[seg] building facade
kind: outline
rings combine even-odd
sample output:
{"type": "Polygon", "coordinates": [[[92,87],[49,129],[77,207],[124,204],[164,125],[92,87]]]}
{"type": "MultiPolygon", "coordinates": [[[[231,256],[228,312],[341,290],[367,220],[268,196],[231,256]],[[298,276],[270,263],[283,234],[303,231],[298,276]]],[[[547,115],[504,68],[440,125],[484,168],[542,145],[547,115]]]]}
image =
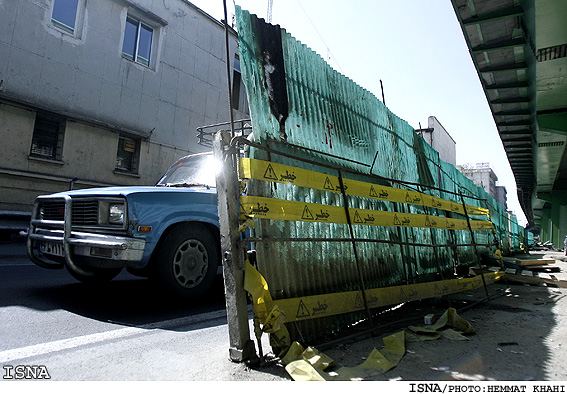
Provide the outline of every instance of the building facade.
{"type": "MultiPolygon", "coordinates": [[[[197,143],[196,127],[229,121],[229,106],[224,25],[185,0],[150,1],[136,0],[2,0],[0,4],[0,132],[3,142],[0,167],[0,222],[7,213],[29,212],[36,196],[74,188],[118,185],[150,185],[155,183],[169,166],[179,157],[207,149],[197,143]]],[[[240,81],[236,33],[230,28],[229,49],[234,95],[231,100],[235,119],[247,119],[246,93],[240,81]]]]}
{"type": "Polygon", "coordinates": [[[439,153],[440,159],[455,166],[456,166],[456,143],[447,131],[437,119],[434,115],[433,116],[428,117],[428,128],[421,128],[416,130],[417,133],[422,136],[429,145],[439,153]]]}
{"type": "Polygon", "coordinates": [[[476,165],[471,165],[469,164],[456,166],[466,177],[470,179],[478,186],[484,188],[486,192],[494,198],[497,202],[501,204],[504,210],[507,210],[507,192],[505,187],[497,185],[498,178],[488,163],[476,163],[476,165]]]}

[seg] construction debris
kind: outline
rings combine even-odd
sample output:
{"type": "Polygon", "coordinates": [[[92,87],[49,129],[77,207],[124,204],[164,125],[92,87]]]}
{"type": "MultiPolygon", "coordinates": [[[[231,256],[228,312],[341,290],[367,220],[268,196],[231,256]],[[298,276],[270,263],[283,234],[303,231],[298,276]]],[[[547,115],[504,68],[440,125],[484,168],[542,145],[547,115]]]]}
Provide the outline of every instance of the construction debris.
{"type": "Polygon", "coordinates": [[[529,249],[535,251],[564,251],[561,249],[559,249],[555,247],[551,241],[548,241],[544,242],[537,242],[533,244],[535,245],[530,245],[529,249]]]}
{"type": "MultiPolygon", "coordinates": [[[[541,258],[537,259],[522,256],[518,258],[512,257],[505,257],[501,258],[505,274],[505,280],[511,282],[527,284],[539,286],[546,286],[563,288],[567,288],[567,280],[559,280],[553,273],[561,273],[561,267],[556,264],[556,260],[548,258],[541,258]]],[[[492,267],[482,269],[474,267],[473,272],[480,275],[481,272],[502,270],[498,267],[492,267]]],[[[494,258],[490,262],[497,262],[494,258]]]]}

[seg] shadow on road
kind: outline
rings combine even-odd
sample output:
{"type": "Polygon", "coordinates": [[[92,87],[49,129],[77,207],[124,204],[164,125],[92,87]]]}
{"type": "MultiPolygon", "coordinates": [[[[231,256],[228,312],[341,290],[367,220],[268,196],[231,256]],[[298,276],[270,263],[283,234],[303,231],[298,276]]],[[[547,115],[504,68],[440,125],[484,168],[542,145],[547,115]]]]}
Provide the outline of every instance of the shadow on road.
{"type": "Polygon", "coordinates": [[[21,245],[12,245],[0,244],[0,307],[13,306],[20,306],[40,311],[65,310],[78,315],[104,322],[111,322],[129,326],[136,326],[210,312],[225,310],[224,286],[222,275],[218,275],[211,289],[202,297],[189,301],[180,301],[164,293],[150,280],[133,276],[124,271],[114,280],[104,284],[90,285],[78,282],[65,270],[46,270],[34,265],[26,258],[21,245]]]}
{"type": "Polygon", "coordinates": [[[37,301],[36,305],[39,309],[47,306],[64,309],[82,316],[102,321],[136,326],[161,321],[221,310],[225,310],[224,286],[222,277],[218,276],[212,287],[203,297],[190,301],[179,301],[164,293],[150,280],[132,277],[127,274],[121,274],[121,277],[102,285],[87,285],[83,283],[71,283],[67,285],[52,287],[39,287],[32,292],[37,301]]]}

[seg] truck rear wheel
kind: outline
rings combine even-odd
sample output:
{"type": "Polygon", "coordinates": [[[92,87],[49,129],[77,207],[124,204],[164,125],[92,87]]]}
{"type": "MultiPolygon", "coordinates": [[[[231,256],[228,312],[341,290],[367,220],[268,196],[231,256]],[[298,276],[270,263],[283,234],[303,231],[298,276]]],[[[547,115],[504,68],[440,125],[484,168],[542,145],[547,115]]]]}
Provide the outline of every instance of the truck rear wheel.
{"type": "Polygon", "coordinates": [[[166,290],[170,291],[176,296],[186,299],[199,297],[209,289],[215,278],[218,266],[218,249],[214,237],[204,225],[196,223],[179,225],[175,227],[168,233],[157,251],[154,269],[154,276],[166,290]]]}

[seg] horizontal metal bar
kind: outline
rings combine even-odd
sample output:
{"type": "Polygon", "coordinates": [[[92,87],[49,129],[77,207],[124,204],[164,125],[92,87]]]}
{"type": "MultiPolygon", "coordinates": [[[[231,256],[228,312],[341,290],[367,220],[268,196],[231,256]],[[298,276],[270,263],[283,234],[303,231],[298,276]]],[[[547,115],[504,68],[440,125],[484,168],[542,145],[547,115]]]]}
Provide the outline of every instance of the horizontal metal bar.
{"type": "Polygon", "coordinates": [[[353,239],[351,238],[266,238],[251,237],[240,240],[240,244],[245,245],[252,242],[267,243],[294,242],[363,242],[376,243],[391,244],[408,246],[440,248],[449,247],[467,247],[476,245],[477,246],[494,246],[496,243],[491,243],[483,244],[479,243],[473,244],[472,243],[466,244],[424,244],[408,242],[362,238],[353,239]]]}
{"type": "MultiPolygon", "coordinates": [[[[487,200],[471,195],[464,195],[461,193],[450,191],[433,186],[387,178],[373,174],[366,174],[345,168],[330,165],[312,160],[307,159],[283,152],[272,149],[251,141],[243,137],[237,136],[231,140],[230,146],[234,147],[239,144],[245,144],[265,151],[271,153],[301,161],[310,164],[323,167],[334,170],[368,177],[402,185],[419,187],[420,186],[427,189],[432,189],[443,192],[476,200],[485,201],[487,200]]],[[[286,145],[300,149],[304,149],[303,147],[287,143],[286,145]]],[[[326,153],[317,151],[322,155],[328,156],[326,153]]],[[[365,166],[370,167],[369,165],[365,164],[365,166]]]]}

